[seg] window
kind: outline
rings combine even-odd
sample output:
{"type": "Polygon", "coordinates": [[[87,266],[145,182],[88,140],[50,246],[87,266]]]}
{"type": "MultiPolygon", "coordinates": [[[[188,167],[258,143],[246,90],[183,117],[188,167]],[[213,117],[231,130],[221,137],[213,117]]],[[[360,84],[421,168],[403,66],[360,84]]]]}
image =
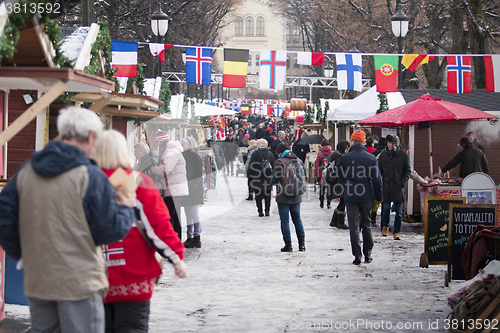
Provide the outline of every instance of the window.
{"type": "Polygon", "coordinates": [[[252,58],[251,54],[249,54],[248,59],[248,70],[247,68],[248,73],[251,73],[252,63],[252,58]]]}
{"type": "Polygon", "coordinates": [[[235,35],[243,35],[243,18],[241,17],[237,17],[235,21],[235,35]]]}
{"type": "Polygon", "coordinates": [[[293,59],[294,64],[294,68],[299,68],[299,64],[297,62],[297,55],[295,55],[293,59]]]}
{"type": "Polygon", "coordinates": [[[247,17],[246,22],[246,35],[253,35],[254,33],[254,21],[253,17],[247,17]]]}
{"type": "Polygon", "coordinates": [[[258,55],[256,55],[255,62],[256,67],[257,69],[260,65],[260,56],[258,55]]]}
{"type": "Polygon", "coordinates": [[[257,19],[256,31],[256,35],[259,36],[263,36],[265,35],[265,31],[264,18],[261,16],[260,15],[257,19]]]}
{"type": "Polygon", "coordinates": [[[291,42],[291,38],[290,35],[291,35],[290,31],[290,27],[288,24],[286,27],[286,40],[287,42],[291,42]]]}
{"type": "Polygon", "coordinates": [[[287,54],[286,67],[286,69],[290,69],[290,58],[287,54]]]}
{"type": "Polygon", "coordinates": [[[293,42],[299,42],[300,40],[300,33],[299,28],[298,26],[294,26],[293,29],[293,36],[292,38],[293,42]]]}

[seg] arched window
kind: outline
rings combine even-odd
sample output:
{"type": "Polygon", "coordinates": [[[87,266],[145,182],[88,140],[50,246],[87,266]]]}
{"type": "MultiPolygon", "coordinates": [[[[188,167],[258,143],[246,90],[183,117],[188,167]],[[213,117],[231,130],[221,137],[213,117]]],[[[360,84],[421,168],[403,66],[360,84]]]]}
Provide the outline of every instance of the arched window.
{"type": "Polygon", "coordinates": [[[249,52],[248,61],[248,70],[247,68],[248,73],[251,73],[252,67],[252,57],[250,53],[249,52]]]}
{"type": "Polygon", "coordinates": [[[247,17],[246,22],[246,35],[253,35],[254,33],[254,21],[253,17],[247,17]]]}
{"type": "Polygon", "coordinates": [[[290,69],[290,58],[287,54],[286,67],[286,69],[290,69]]]}
{"type": "Polygon", "coordinates": [[[257,68],[260,66],[260,57],[257,53],[255,60],[255,64],[257,68]]]}
{"type": "Polygon", "coordinates": [[[235,21],[235,35],[243,35],[243,18],[241,17],[237,17],[235,21]]]}
{"type": "Polygon", "coordinates": [[[299,64],[297,62],[297,55],[295,55],[293,59],[294,67],[294,68],[298,68],[299,66],[299,64]]]}
{"type": "Polygon", "coordinates": [[[299,42],[300,40],[300,31],[298,26],[294,26],[293,29],[293,42],[299,42]]]}
{"type": "Polygon", "coordinates": [[[256,28],[256,35],[259,36],[264,36],[265,34],[265,25],[264,18],[261,16],[260,15],[257,19],[256,28]]]}
{"type": "Polygon", "coordinates": [[[286,27],[286,40],[287,42],[291,42],[291,34],[290,27],[288,24],[286,27]]]}

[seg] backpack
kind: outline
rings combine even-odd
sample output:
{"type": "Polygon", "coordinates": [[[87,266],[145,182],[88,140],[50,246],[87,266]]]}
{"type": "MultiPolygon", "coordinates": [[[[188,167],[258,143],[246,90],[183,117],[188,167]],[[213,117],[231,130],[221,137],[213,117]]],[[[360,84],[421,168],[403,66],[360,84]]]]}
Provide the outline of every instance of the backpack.
{"type": "Polygon", "coordinates": [[[330,163],[329,160],[334,151],[332,149],[328,155],[324,155],[320,166],[321,170],[325,170],[329,164],[330,163]]]}
{"type": "Polygon", "coordinates": [[[282,159],[279,159],[283,165],[283,178],[281,184],[281,193],[277,193],[286,196],[293,197],[301,195],[306,192],[306,186],[307,176],[306,176],[302,161],[297,158],[293,158],[295,159],[291,159],[291,163],[287,165],[282,159]]]}
{"type": "Polygon", "coordinates": [[[333,161],[328,163],[326,167],[324,167],[322,174],[322,179],[324,184],[328,184],[333,185],[331,184],[335,183],[338,178],[338,171],[336,165],[336,160],[333,161]]]}

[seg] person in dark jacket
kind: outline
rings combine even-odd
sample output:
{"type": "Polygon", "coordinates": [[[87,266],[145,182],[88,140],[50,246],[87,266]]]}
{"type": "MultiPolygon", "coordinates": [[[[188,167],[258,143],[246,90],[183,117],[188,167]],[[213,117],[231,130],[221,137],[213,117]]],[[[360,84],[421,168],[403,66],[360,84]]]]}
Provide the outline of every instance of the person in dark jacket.
{"type": "Polygon", "coordinates": [[[255,195],[255,200],[259,216],[259,217],[268,216],[270,215],[271,199],[272,186],[270,177],[265,175],[262,170],[261,165],[264,160],[268,160],[272,168],[275,162],[274,156],[269,150],[266,139],[260,139],[256,141],[259,148],[252,153],[249,163],[249,167],[247,173],[252,191],[255,195]],[[264,199],[264,211],[262,203],[264,199]]]}
{"type": "Polygon", "coordinates": [[[266,135],[266,129],[264,127],[264,123],[260,123],[257,127],[257,129],[255,133],[255,138],[258,139],[264,138],[266,135]]]}
{"type": "Polygon", "coordinates": [[[331,207],[331,199],[330,190],[328,184],[323,184],[322,174],[324,168],[328,165],[330,157],[334,152],[327,139],[323,139],[320,144],[321,148],[317,155],[314,172],[315,174],[315,178],[320,187],[319,199],[320,203],[320,208],[324,208],[324,201],[326,196],[327,208],[330,209],[331,207]]]}
{"type": "Polygon", "coordinates": [[[484,147],[479,143],[478,139],[473,131],[469,131],[468,133],[467,131],[466,137],[473,143],[474,147],[480,150],[484,153],[485,153],[484,147]]]}
{"type": "Polygon", "coordinates": [[[386,150],[386,140],[383,136],[382,138],[380,138],[378,143],[374,151],[373,151],[370,153],[377,157],[385,148],[386,150]]]}
{"type": "Polygon", "coordinates": [[[279,132],[278,130],[278,138],[273,141],[270,147],[271,152],[275,155],[275,159],[279,157],[276,152],[276,149],[279,144],[285,142],[289,145],[288,140],[287,142],[286,136],[284,131],[280,130],[279,132]]]}
{"type": "Polygon", "coordinates": [[[372,250],[374,245],[370,221],[370,212],[373,200],[381,200],[382,196],[382,185],[381,178],[376,158],[367,152],[364,146],[366,135],[364,131],[358,130],[351,135],[351,146],[348,153],[339,158],[338,165],[340,177],[345,181],[344,199],[345,197],[349,225],[352,253],[355,258],[352,264],[359,265],[364,254],[366,264],[372,262],[372,250]],[[361,250],[361,241],[359,236],[360,228],[362,232],[363,242],[363,247],[361,250]]]}
{"type": "Polygon", "coordinates": [[[401,239],[399,234],[401,230],[402,220],[402,213],[404,198],[404,189],[411,173],[411,169],[408,154],[402,149],[400,149],[400,144],[398,136],[389,134],[386,138],[387,149],[381,153],[378,161],[380,170],[383,180],[383,192],[382,215],[382,236],[388,236],[390,222],[391,204],[393,201],[396,214],[394,222],[393,236],[396,241],[401,239]]]}
{"type": "Polygon", "coordinates": [[[282,143],[277,146],[276,151],[279,157],[279,159],[275,161],[273,170],[272,183],[273,185],[277,185],[277,193],[276,200],[278,207],[280,217],[282,234],[285,245],[281,250],[281,252],[294,252],[291,243],[291,237],[289,225],[289,216],[291,215],[293,223],[294,224],[299,245],[299,251],[305,251],[305,233],[300,214],[300,204],[302,201],[302,195],[291,196],[283,191],[283,184],[284,176],[287,166],[298,163],[303,170],[304,174],[307,174],[303,163],[294,153],[290,151],[290,146],[286,143],[282,143]]]}
{"type": "MultiPolygon", "coordinates": [[[[344,187],[344,183],[337,178],[334,182],[329,184],[330,188],[331,199],[339,198],[339,203],[334,211],[331,219],[330,226],[339,228],[340,229],[350,229],[345,223],[346,210],[345,210],[344,187]]],[[[340,157],[345,154],[349,152],[350,146],[349,141],[342,140],[337,143],[337,148],[330,158],[330,162],[337,162],[340,157]]]]}
{"type": "Polygon", "coordinates": [[[201,158],[197,152],[197,145],[193,137],[186,137],[180,142],[184,149],[183,154],[186,164],[186,175],[188,183],[189,195],[182,197],[180,203],[184,208],[186,216],[187,232],[187,240],[183,243],[186,248],[201,248],[201,239],[200,239],[202,230],[200,213],[199,210],[200,206],[204,204],[203,185],[202,175],[203,165],[201,158]]]}
{"type": "Polygon", "coordinates": [[[212,149],[214,153],[215,160],[217,167],[218,171],[222,169],[224,160],[223,159],[223,152],[222,150],[213,139],[208,139],[206,142],[207,147],[212,148],[212,149]]]}
{"type": "Polygon", "coordinates": [[[29,300],[32,330],[36,332],[47,330],[57,332],[105,332],[105,323],[103,298],[109,286],[101,245],[111,244],[122,239],[127,235],[134,220],[134,196],[127,197],[121,192],[115,190],[103,172],[89,159],[103,130],[103,123],[93,111],[75,107],[70,107],[60,111],[57,121],[57,129],[62,141],[51,141],[40,151],[34,152],[31,158],[22,165],[0,193],[0,244],[8,255],[16,260],[22,259],[24,274],[24,292],[29,300]]]}
{"type": "MultiPolygon", "coordinates": [[[[230,133],[222,143],[222,148],[225,160],[226,169],[227,175],[229,175],[233,176],[234,174],[234,161],[236,157],[238,150],[238,146],[235,140],[234,139],[233,134],[230,133]]],[[[243,135],[241,139],[242,141],[243,139],[243,135]]]]}
{"type": "Polygon", "coordinates": [[[453,159],[442,168],[441,172],[444,173],[454,168],[460,164],[460,170],[459,174],[460,178],[465,178],[470,174],[474,172],[480,172],[489,173],[489,167],[487,159],[482,151],[474,147],[474,144],[467,138],[465,137],[460,140],[460,146],[462,147],[462,151],[455,155],[453,159]]]}
{"type": "Polygon", "coordinates": [[[304,145],[299,142],[301,142],[301,138],[299,138],[293,143],[292,148],[293,153],[300,159],[301,159],[303,163],[305,163],[305,159],[308,152],[310,152],[310,148],[309,144],[306,144],[304,145]]]}

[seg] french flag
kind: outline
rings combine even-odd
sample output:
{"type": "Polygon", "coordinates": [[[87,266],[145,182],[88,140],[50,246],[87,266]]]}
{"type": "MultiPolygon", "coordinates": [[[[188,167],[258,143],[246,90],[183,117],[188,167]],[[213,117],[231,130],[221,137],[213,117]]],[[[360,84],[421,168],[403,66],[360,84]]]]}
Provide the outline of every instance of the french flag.
{"type": "Polygon", "coordinates": [[[484,56],[485,71],[486,87],[486,92],[500,92],[500,55],[492,55],[490,56],[484,56]]]}
{"type": "Polygon", "coordinates": [[[297,64],[304,65],[322,65],[324,62],[324,53],[322,52],[298,52],[297,59],[297,64]]]}
{"type": "Polygon", "coordinates": [[[137,77],[137,54],[138,42],[132,42],[118,41],[112,40],[112,67],[119,70],[115,74],[116,77],[137,77]]]}

